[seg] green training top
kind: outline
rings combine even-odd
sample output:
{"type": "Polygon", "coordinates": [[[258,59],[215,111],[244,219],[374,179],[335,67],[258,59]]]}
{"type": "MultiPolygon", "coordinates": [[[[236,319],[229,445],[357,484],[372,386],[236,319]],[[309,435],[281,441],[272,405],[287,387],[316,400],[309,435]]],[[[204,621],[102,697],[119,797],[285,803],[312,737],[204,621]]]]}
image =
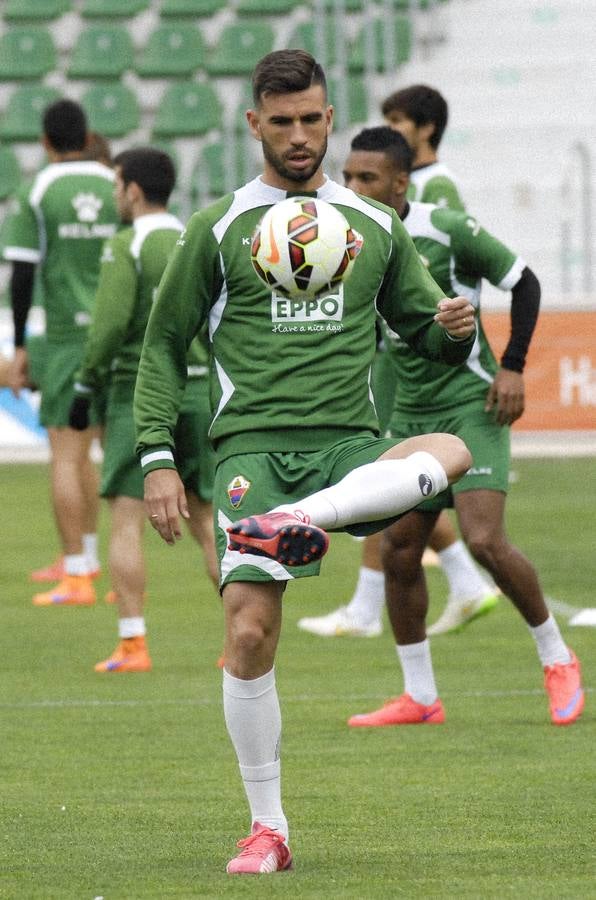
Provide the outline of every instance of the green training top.
{"type": "MultiPolygon", "coordinates": [[[[423,262],[447,296],[466,296],[479,313],[481,280],[485,278],[503,291],[509,291],[518,283],[526,263],[484,229],[468,214],[440,208],[430,204],[411,203],[404,224],[423,262]]],[[[466,361],[455,369],[420,358],[399,335],[399,329],[385,329],[385,344],[395,366],[397,379],[394,410],[411,417],[450,410],[468,401],[484,399],[498,366],[477,315],[478,333],[471,352],[466,361]]]]}
{"type": "Polygon", "coordinates": [[[15,208],[6,226],[3,255],[6,260],[40,264],[46,320],[46,332],[49,340],[60,342],[86,339],[87,327],[90,322],[99,270],[99,261],[104,240],[115,235],[118,218],[113,199],[113,170],[96,161],[66,161],[50,164],[38,173],[32,184],[22,190],[16,200],[15,208]]]}
{"type": "Polygon", "coordinates": [[[449,168],[440,162],[435,162],[412,170],[410,174],[410,181],[407,195],[409,200],[434,204],[438,206],[461,211],[465,211],[465,206],[461,198],[460,189],[455,177],[449,168]]]}
{"type": "Polygon", "coordinates": [[[377,432],[378,426],[369,386],[370,370],[375,350],[375,320],[377,311],[421,354],[456,365],[466,358],[474,340],[454,341],[434,320],[436,304],[445,295],[429,275],[395,212],[328,179],[314,195],[337,206],[365,241],[350,278],[335,292],[313,300],[289,299],[266,287],[254,273],[250,260],[251,234],[268,208],[288,194],[257,179],[192,216],[171,257],[149,319],[135,393],[135,415],[139,452],[145,472],[158,467],[172,467],[173,430],[184,385],[186,347],[204,321],[208,320],[211,345],[211,403],[214,414],[210,433],[220,458],[241,452],[319,449],[336,440],[364,430],[377,432]]]}
{"type": "MultiPolygon", "coordinates": [[[[146,325],[161,277],[183,226],[175,216],[165,212],[144,215],[136,218],[131,226],[121,231],[105,244],[101,260],[100,273],[93,317],[83,364],[77,376],[75,390],[80,394],[90,393],[103,385],[109,376],[113,382],[132,381],[136,378],[146,325]]],[[[199,369],[206,376],[206,352],[193,340],[189,362],[190,373],[196,376],[199,369]]]]}

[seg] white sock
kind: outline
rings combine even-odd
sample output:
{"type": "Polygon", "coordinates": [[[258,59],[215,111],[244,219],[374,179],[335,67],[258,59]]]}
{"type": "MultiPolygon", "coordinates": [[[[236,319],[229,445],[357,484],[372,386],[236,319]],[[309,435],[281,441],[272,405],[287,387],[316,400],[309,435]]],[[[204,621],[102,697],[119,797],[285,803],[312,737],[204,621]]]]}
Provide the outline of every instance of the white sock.
{"type": "Polygon", "coordinates": [[[97,571],[100,567],[98,555],[98,535],[95,533],[91,533],[87,534],[83,534],[82,537],[83,550],[87,558],[90,572],[97,571]]]}
{"type": "Polygon", "coordinates": [[[76,576],[89,575],[89,568],[87,558],[85,554],[68,554],[64,556],[64,570],[67,575],[76,576]]]}
{"type": "Polygon", "coordinates": [[[238,679],[223,669],[223,693],[225,722],[236,753],[250,809],[252,820],[281,832],[288,838],[288,827],[281,803],[280,751],[281,731],[281,715],[275,681],[274,669],[259,678],[251,680],[238,679]]]}
{"type": "Polygon", "coordinates": [[[530,631],[535,640],[540,661],[543,667],[561,663],[565,664],[571,662],[571,655],[562,637],[555,619],[551,613],[547,620],[541,625],[534,627],[529,626],[530,631]]]}
{"type": "Polygon", "coordinates": [[[410,695],[416,702],[426,705],[431,705],[438,697],[434,676],[429,642],[426,638],[424,641],[414,644],[396,645],[397,653],[400,660],[404,677],[404,691],[410,695]]]}
{"type": "Polygon", "coordinates": [[[130,617],[120,618],[118,621],[118,631],[120,639],[125,639],[142,636],[146,635],[145,620],[141,615],[140,617],[130,617]]]}
{"type": "Polygon", "coordinates": [[[441,565],[449,584],[449,592],[450,598],[465,601],[491,593],[491,586],[482,576],[481,572],[475,563],[463,541],[458,540],[438,553],[441,565]]]}
{"type": "Polygon", "coordinates": [[[317,492],[302,500],[276,507],[274,511],[294,512],[298,510],[309,517],[312,523],[324,529],[342,528],[351,524],[376,521],[394,516],[411,509],[425,499],[431,498],[447,487],[448,481],[445,471],[437,459],[428,452],[418,451],[403,459],[378,460],[372,463],[357,467],[336,484],[317,492]]]}
{"type": "Polygon", "coordinates": [[[368,625],[380,622],[385,601],[385,581],[384,572],[362,566],[361,565],[357,584],[354,594],[347,607],[348,614],[360,624],[368,625]]]}

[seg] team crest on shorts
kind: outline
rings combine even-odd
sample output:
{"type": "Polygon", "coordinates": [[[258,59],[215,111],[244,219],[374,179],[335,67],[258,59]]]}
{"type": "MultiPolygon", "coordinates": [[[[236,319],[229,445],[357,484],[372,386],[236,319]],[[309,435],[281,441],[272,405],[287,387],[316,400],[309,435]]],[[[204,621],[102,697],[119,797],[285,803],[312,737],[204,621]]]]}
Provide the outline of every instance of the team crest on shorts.
{"type": "Polygon", "coordinates": [[[235,509],[239,508],[245,495],[251,486],[251,482],[242,476],[240,475],[234,477],[227,487],[227,491],[231,506],[235,509]]]}

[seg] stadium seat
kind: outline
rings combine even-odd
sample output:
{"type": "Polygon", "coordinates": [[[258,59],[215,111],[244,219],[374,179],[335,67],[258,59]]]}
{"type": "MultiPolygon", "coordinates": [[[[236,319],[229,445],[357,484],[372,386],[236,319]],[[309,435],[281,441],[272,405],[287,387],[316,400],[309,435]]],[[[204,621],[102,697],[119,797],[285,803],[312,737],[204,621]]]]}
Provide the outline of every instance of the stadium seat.
{"type": "Polygon", "coordinates": [[[332,17],[326,17],[323,23],[316,23],[312,21],[304,22],[297,25],[288,38],[287,47],[307,50],[318,60],[323,64],[324,68],[334,64],[337,60],[336,47],[336,40],[332,17]],[[324,53],[319,50],[319,39],[323,44],[324,53]]]}
{"type": "Polygon", "coordinates": [[[212,197],[217,197],[243,184],[247,179],[247,173],[248,169],[246,155],[242,141],[234,141],[228,145],[231,152],[231,160],[226,160],[226,150],[222,143],[214,143],[206,145],[193,172],[191,180],[191,196],[194,203],[198,206],[203,202],[205,192],[212,197]],[[226,163],[231,163],[231,170],[226,178],[226,163]]]}
{"type": "Polygon", "coordinates": [[[83,17],[92,18],[131,17],[144,10],[149,6],[149,0],[84,0],[81,12],[83,17]]]}
{"type": "Polygon", "coordinates": [[[107,24],[105,25],[91,25],[81,32],[74,48],[71,63],[68,69],[68,76],[74,78],[118,78],[126,70],[133,66],[133,51],[131,37],[125,26],[107,24]]]}
{"type": "Polygon", "coordinates": [[[203,65],[204,59],[204,45],[203,38],[199,30],[189,23],[179,24],[161,24],[150,36],[148,42],[139,59],[136,66],[136,72],[143,77],[161,77],[190,75],[203,65]]]}
{"type": "Polygon", "coordinates": [[[24,85],[17,88],[10,97],[7,110],[4,116],[0,117],[0,138],[10,141],[32,142],[40,140],[42,129],[41,120],[43,112],[49,104],[60,98],[60,94],[56,89],[41,85],[24,85]]]}
{"type": "Polygon", "coordinates": [[[405,16],[397,15],[394,20],[393,27],[393,46],[394,60],[385,59],[388,48],[387,33],[387,23],[382,19],[376,18],[364,24],[358,33],[350,51],[348,55],[348,68],[350,72],[359,73],[368,68],[372,68],[377,72],[394,72],[395,66],[403,64],[409,60],[411,54],[412,32],[410,19],[405,16]],[[373,57],[371,61],[369,50],[369,41],[372,45],[373,57]]]}
{"type": "Polygon", "coordinates": [[[368,118],[368,99],[365,84],[359,77],[348,76],[343,78],[333,77],[328,82],[329,101],[335,109],[336,126],[340,129],[356,123],[365,123],[368,118]]]}
{"type": "Polygon", "coordinates": [[[237,13],[244,15],[269,15],[273,16],[286,14],[291,12],[299,5],[293,0],[238,0],[237,13]]]}
{"type": "Polygon", "coordinates": [[[6,7],[4,14],[4,20],[10,21],[53,20],[71,9],[72,3],[68,0],[7,0],[6,7]]]}
{"type": "Polygon", "coordinates": [[[205,17],[210,16],[222,9],[226,4],[226,0],[163,0],[160,12],[162,17],[205,17]]]}
{"type": "Polygon", "coordinates": [[[268,53],[273,49],[274,33],[272,26],[267,23],[248,22],[244,23],[233,23],[225,27],[222,31],[219,41],[207,61],[206,67],[210,74],[225,76],[250,74],[260,58],[268,53]]]}
{"type": "Polygon", "coordinates": [[[89,128],[111,138],[122,137],[139,127],[140,114],[136,94],[120,83],[93,85],[84,94],[81,101],[89,120],[89,128]]]}
{"type": "Polygon", "coordinates": [[[12,195],[21,182],[21,174],[19,164],[16,156],[13,150],[10,146],[4,146],[0,145],[0,200],[3,200],[12,195]]]}
{"type": "Polygon", "coordinates": [[[175,83],[168,88],[164,94],[158,108],[152,134],[159,138],[171,138],[204,134],[211,129],[219,127],[221,123],[221,105],[213,87],[209,84],[201,83],[175,83]]]}
{"type": "Polygon", "coordinates": [[[0,39],[0,80],[18,80],[39,78],[53,69],[56,63],[56,53],[53,41],[49,32],[45,27],[36,25],[17,25],[4,33],[0,39]]]}
{"type": "MultiPolygon", "coordinates": [[[[344,9],[345,12],[358,12],[363,10],[364,6],[364,0],[345,0],[345,4],[344,9]]],[[[335,5],[335,0],[324,0],[324,5],[328,10],[332,11],[335,5]]]]}
{"type": "Polygon", "coordinates": [[[252,85],[248,82],[243,88],[236,107],[233,123],[233,127],[236,133],[241,134],[246,133],[248,128],[246,117],[246,110],[253,108],[252,85]]]}

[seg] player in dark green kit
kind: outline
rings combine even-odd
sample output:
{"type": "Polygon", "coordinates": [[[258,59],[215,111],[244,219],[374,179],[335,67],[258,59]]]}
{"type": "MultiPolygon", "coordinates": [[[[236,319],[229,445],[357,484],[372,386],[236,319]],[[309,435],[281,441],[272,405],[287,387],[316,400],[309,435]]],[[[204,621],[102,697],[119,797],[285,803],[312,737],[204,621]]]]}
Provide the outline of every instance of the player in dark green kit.
{"type": "MultiPolygon", "coordinates": [[[[101,489],[101,495],[109,500],[111,519],[109,566],[119,612],[118,632],[120,640],[114,654],[94,667],[99,672],[137,672],[150,670],[152,665],[145,639],[146,629],[144,615],[145,567],[142,542],[144,521],[142,473],[134,451],[135,441],[132,407],[134,388],[145,329],[157,287],[170,254],[184,226],[166,208],[175,180],[175,168],[168,154],[153,148],[137,148],[120,153],[114,161],[116,202],[121,221],[130,225],[106,243],[103,252],[94,314],[85,355],[75,383],[76,398],[70,409],[70,425],[83,431],[89,424],[88,410],[94,396],[109,382],[101,489]]],[[[192,514],[189,524],[204,548],[212,577],[216,580],[216,566],[213,542],[211,499],[213,472],[212,450],[206,437],[209,414],[207,399],[207,352],[197,337],[189,349],[186,395],[174,433],[181,455],[181,473],[192,514]]]]}
{"type": "Polygon", "coordinates": [[[179,516],[187,516],[183,487],[175,467],[174,427],[184,386],[187,346],[205,322],[209,323],[212,365],[211,393],[213,417],[210,433],[218,456],[214,499],[226,632],[223,684],[225,721],[236,752],[252,816],[251,835],[240,843],[241,851],[227,866],[230,873],[269,873],[289,868],[288,827],[281,803],[279,750],[281,718],[275,682],[274,659],[281,626],[281,601],[285,585],[293,578],[316,573],[328,540],[323,529],[364,531],[377,529],[462,476],[472,461],[463,441],[449,434],[436,434],[401,442],[379,438],[368,378],[374,354],[377,309],[417,352],[452,365],[464,362],[476,337],[473,308],[465,298],[447,299],[428,273],[394,211],[358,196],[327,178],[321,169],[334,114],[327,101],[325,75],[309,53],[288,49],[264,56],[253,73],[254,107],[246,113],[249,129],[263,147],[264,174],[191,218],[168,264],[148,323],[135,394],[138,450],[145,474],[145,503],[153,525],[170,545],[180,536],[179,516]],[[365,241],[350,278],[331,298],[321,297],[316,304],[290,304],[258,280],[250,264],[250,237],[266,210],[289,193],[315,196],[336,205],[365,241]]]}
{"type": "Polygon", "coordinates": [[[412,155],[404,138],[388,128],[372,128],[355,137],[343,172],[347,185],[392,206],[400,216],[422,259],[447,294],[465,294],[479,312],[481,278],[511,293],[511,335],[499,367],[478,318],[478,335],[467,361],[453,370],[417,356],[396,331],[386,328],[387,346],[396,370],[396,391],[389,432],[397,438],[445,429],[461,436],[473,455],[473,465],[459,483],[405,515],[387,530],[383,556],[388,609],[405,678],[405,694],[374,713],[350,718],[351,726],[374,726],[442,722],[445,714],[437,695],[425,625],[428,600],[421,555],[441,510],[454,504],[463,536],[472,552],[522,614],[536,642],[550,700],[551,717],[555,724],[570,724],[580,715],[583,705],[579,665],[573,653],[566,646],[544,600],[536,573],[529,561],[509,542],[504,529],[504,513],[509,471],[509,426],[524,413],[523,367],[539,310],[540,285],[526,263],[465,213],[406,200],[407,175],[412,155]]]}

